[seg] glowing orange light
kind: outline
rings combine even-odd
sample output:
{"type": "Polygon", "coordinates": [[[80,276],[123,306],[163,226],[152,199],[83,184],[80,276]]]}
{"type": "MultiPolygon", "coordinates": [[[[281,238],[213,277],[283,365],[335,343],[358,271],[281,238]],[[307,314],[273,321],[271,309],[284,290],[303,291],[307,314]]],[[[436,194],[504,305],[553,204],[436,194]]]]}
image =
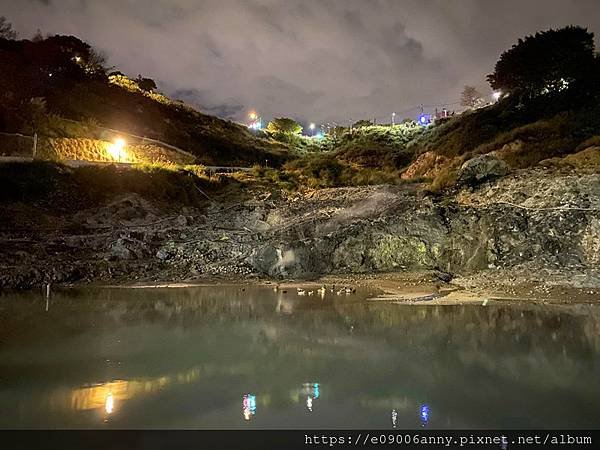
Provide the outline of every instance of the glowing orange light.
{"type": "Polygon", "coordinates": [[[128,156],[125,150],[126,144],[125,140],[121,138],[117,138],[114,142],[108,146],[107,151],[109,155],[113,160],[120,161],[124,161],[128,160],[128,156]]]}

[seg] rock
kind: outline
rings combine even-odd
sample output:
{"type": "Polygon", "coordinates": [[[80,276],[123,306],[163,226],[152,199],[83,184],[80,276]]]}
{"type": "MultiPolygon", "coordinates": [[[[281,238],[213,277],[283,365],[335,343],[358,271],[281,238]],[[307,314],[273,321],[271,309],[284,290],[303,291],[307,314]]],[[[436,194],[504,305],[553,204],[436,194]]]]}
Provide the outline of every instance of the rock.
{"type": "Polygon", "coordinates": [[[491,155],[481,155],[470,159],[464,163],[460,168],[457,181],[459,185],[467,185],[474,186],[486,181],[492,180],[503,176],[509,173],[510,170],[508,165],[503,161],[491,155]]]}
{"type": "Polygon", "coordinates": [[[123,239],[120,238],[110,246],[110,256],[115,259],[124,260],[131,259],[132,254],[130,250],[126,247],[125,242],[123,239]]]}
{"type": "Polygon", "coordinates": [[[164,261],[170,258],[171,257],[171,253],[166,249],[162,248],[156,252],[156,256],[159,260],[164,261]]]}

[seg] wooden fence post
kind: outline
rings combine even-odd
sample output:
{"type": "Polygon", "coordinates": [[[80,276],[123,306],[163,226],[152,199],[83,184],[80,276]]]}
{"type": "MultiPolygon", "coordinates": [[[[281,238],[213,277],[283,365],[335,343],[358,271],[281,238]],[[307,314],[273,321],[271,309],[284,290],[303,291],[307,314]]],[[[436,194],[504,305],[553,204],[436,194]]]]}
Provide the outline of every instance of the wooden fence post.
{"type": "Polygon", "coordinates": [[[32,155],[33,159],[35,159],[37,152],[37,145],[38,137],[37,132],[35,132],[33,138],[33,150],[32,155]]]}

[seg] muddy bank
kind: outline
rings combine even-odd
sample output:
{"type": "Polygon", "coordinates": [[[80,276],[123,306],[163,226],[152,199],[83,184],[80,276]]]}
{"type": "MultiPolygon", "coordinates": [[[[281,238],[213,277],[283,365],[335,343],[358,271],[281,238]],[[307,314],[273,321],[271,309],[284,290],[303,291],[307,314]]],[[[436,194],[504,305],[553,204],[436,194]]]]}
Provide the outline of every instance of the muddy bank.
{"type": "Polygon", "coordinates": [[[572,286],[593,292],[600,287],[600,175],[592,173],[573,173],[541,168],[516,172],[498,180],[440,196],[429,195],[417,185],[325,189],[288,195],[263,188],[246,189],[243,197],[229,195],[215,196],[203,206],[165,208],[134,194],[125,195],[104,206],[58,215],[18,203],[2,204],[4,219],[0,237],[2,241],[0,287],[29,288],[45,283],[195,281],[219,277],[230,279],[315,279],[332,274],[361,276],[381,272],[413,272],[434,273],[441,283],[450,282],[476,290],[478,286],[510,285],[532,282],[535,289],[549,289],[553,286],[572,286]]]}

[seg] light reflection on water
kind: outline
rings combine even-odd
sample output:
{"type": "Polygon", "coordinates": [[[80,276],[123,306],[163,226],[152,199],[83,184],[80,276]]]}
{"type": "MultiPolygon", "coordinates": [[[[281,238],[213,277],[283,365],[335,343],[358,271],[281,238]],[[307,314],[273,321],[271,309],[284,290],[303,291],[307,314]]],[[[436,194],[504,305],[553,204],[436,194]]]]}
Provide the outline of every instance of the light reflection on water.
{"type": "Polygon", "coordinates": [[[595,427],[600,413],[600,388],[596,382],[600,371],[600,310],[587,305],[552,309],[533,306],[403,306],[363,301],[368,293],[361,291],[342,295],[328,290],[313,296],[264,287],[219,286],[198,288],[137,290],[117,289],[69,290],[55,292],[49,301],[36,293],[0,296],[0,405],[16,413],[0,416],[0,428],[248,428],[330,428],[363,427],[378,428],[595,427]]]}

